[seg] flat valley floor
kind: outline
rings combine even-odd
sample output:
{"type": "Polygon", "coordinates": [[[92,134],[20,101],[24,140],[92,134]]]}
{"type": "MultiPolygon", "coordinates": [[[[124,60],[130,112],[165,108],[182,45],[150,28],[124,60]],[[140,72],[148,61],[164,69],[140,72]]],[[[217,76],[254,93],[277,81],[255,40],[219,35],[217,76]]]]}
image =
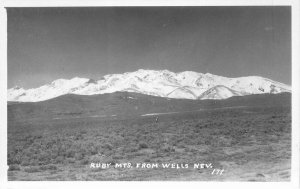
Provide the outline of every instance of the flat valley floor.
{"type": "Polygon", "coordinates": [[[9,121],[8,128],[8,179],[13,181],[26,180],[39,180],[44,181],[57,180],[138,181],[163,181],[167,180],[176,181],[289,181],[291,165],[291,107],[232,107],[198,111],[158,115],[121,117],[117,116],[108,118],[94,117],[73,118],[18,121],[9,121]],[[155,168],[151,169],[139,168],[117,168],[113,166],[107,169],[101,168],[90,168],[91,162],[110,163],[114,164],[131,162],[134,166],[137,163],[162,163],[189,164],[189,168],[155,168]],[[193,169],[193,163],[211,163],[212,167],[201,169],[193,169]],[[212,174],[213,169],[225,170],[222,175],[212,174]]]}

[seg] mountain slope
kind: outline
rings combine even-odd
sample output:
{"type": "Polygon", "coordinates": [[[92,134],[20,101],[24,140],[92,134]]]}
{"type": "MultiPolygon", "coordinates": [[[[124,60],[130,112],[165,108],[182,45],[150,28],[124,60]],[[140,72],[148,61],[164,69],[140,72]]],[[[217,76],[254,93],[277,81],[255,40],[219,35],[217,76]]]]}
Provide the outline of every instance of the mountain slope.
{"type": "Polygon", "coordinates": [[[202,100],[205,99],[225,99],[234,96],[240,96],[247,95],[247,93],[243,93],[236,91],[233,90],[225,86],[221,85],[218,85],[213,87],[201,94],[201,95],[197,98],[202,100]]]}
{"type": "Polygon", "coordinates": [[[265,78],[256,76],[252,76],[235,78],[228,78],[207,73],[205,74],[189,71],[174,73],[167,70],[162,70],[158,71],[152,70],[139,70],[134,72],[129,72],[122,74],[114,74],[106,75],[101,79],[97,81],[91,79],[74,77],[74,78],[69,80],[65,79],[58,79],[49,84],[37,88],[25,90],[25,89],[19,87],[15,87],[8,90],[8,101],[29,102],[36,102],[50,99],[67,94],[90,95],[111,93],[124,91],[133,92],[149,95],[163,97],[181,99],[225,99],[234,96],[240,96],[252,94],[272,93],[273,94],[284,92],[291,92],[291,87],[287,85],[265,78]]]}
{"type": "Polygon", "coordinates": [[[144,114],[192,111],[197,111],[205,109],[233,107],[246,106],[250,107],[257,106],[269,107],[276,106],[291,106],[291,93],[269,94],[265,94],[241,96],[236,96],[223,100],[200,100],[178,99],[158,97],[136,93],[122,92],[116,92],[114,93],[95,95],[81,95],[69,94],[57,97],[56,98],[40,102],[8,102],[8,120],[22,120],[34,118],[36,119],[51,118],[79,117],[110,116],[115,115],[119,116],[126,115],[140,115],[144,114]]]}

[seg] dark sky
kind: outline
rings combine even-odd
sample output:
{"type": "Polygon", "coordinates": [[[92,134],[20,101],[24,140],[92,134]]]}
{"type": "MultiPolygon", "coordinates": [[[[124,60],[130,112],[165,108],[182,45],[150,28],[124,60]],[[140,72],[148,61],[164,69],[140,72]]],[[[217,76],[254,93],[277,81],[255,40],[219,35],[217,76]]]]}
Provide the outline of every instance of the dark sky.
{"type": "Polygon", "coordinates": [[[230,77],[257,75],[265,77],[288,84],[291,84],[291,30],[290,7],[115,7],[87,8],[7,8],[8,22],[8,88],[17,85],[27,88],[36,87],[47,83],[59,78],[85,77],[97,79],[106,74],[127,72],[139,69],[167,69],[174,72],[187,71],[194,71],[204,73],[210,73],[230,77]]]}

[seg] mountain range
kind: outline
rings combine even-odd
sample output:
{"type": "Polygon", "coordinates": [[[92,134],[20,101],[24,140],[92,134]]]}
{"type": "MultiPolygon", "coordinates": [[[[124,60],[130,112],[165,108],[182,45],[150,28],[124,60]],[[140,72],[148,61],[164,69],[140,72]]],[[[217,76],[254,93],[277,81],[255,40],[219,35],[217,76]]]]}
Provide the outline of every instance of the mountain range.
{"type": "Polygon", "coordinates": [[[176,73],[166,70],[145,70],[141,69],[136,71],[119,74],[112,74],[106,75],[99,80],[95,80],[86,78],[82,78],[76,77],[72,79],[59,79],[37,88],[27,89],[27,90],[17,86],[8,90],[8,101],[25,102],[35,102],[47,100],[68,94],[85,95],[93,95],[120,92],[131,92],[160,97],[179,99],[190,99],[197,100],[212,99],[217,100],[222,99],[226,99],[233,96],[242,96],[254,94],[261,94],[265,93],[274,94],[285,92],[291,92],[291,86],[259,76],[251,76],[231,78],[215,75],[208,73],[199,73],[191,71],[187,71],[176,73]]]}

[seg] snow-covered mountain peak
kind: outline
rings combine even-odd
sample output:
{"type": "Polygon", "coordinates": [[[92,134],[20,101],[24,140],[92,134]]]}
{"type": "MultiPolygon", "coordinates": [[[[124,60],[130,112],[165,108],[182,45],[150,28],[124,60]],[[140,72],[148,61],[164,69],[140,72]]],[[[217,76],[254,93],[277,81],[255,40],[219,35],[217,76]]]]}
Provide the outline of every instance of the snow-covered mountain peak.
{"type": "Polygon", "coordinates": [[[210,77],[216,76],[214,74],[208,73],[203,74],[210,77]]]}
{"type": "Polygon", "coordinates": [[[23,88],[21,87],[20,87],[17,85],[15,86],[11,89],[18,90],[23,88]]]}
{"type": "Polygon", "coordinates": [[[111,74],[103,76],[100,80],[97,81],[92,79],[76,77],[69,79],[58,79],[49,84],[36,88],[26,90],[20,87],[15,87],[8,90],[8,100],[11,101],[33,101],[32,102],[50,99],[61,95],[68,94],[88,95],[110,93],[121,91],[133,92],[169,98],[204,99],[224,99],[233,96],[238,96],[254,94],[269,93],[291,92],[291,87],[282,83],[258,76],[252,76],[231,78],[215,75],[208,73],[204,74],[192,71],[187,71],[176,73],[166,70],[156,70],[140,69],[133,72],[127,72],[123,74],[111,74]]]}

